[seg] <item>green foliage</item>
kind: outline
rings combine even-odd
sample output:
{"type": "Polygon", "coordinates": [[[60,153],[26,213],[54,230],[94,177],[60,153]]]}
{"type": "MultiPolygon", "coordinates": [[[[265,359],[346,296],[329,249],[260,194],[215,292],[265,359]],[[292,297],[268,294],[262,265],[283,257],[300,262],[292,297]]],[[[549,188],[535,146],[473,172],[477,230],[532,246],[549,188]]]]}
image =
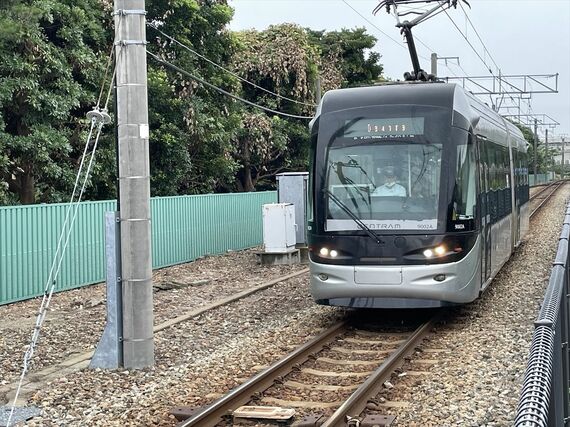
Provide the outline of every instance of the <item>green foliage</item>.
{"type": "MultiPolygon", "coordinates": [[[[539,138],[537,141],[536,157],[537,173],[541,175],[553,170],[555,150],[548,148],[548,153],[545,146],[539,138]]],[[[534,173],[534,133],[530,128],[518,123],[514,123],[521,131],[525,139],[528,143],[528,161],[529,173],[534,173]]]]}
{"type": "MultiPolygon", "coordinates": [[[[85,115],[94,105],[98,96],[104,69],[113,39],[112,4],[111,0],[3,0],[0,6],[0,204],[66,201],[71,192],[88,131],[85,115]]],[[[147,28],[148,49],[187,71],[215,85],[266,107],[291,114],[312,116],[317,82],[320,76],[323,91],[340,87],[367,84],[376,81],[382,72],[378,54],[369,52],[376,40],[362,29],[328,32],[307,30],[291,24],[275,25],[264,31],[229,32],[227,28],[234,12],[225,0],[152,0],[147,3],[147,20],[204,56],[264,88],[299,102],[283,99],[246,84],[168,39],[152,28],[147,28]]],[[[151,178],[151,194],[160,196],[226,191],[248,191],[273,188],[275,173],[288,170],[306,170],[309,139],[307,121],[276,116],[245,105],[178,74],[149,59],[148,66],[151,178]]],[[[105,199],[116,197],[115,134],[109,125],[101,137],[92,176],[84,198],[105,199]]]]}
{"type": "Polygon", "coordinates": [[[357,28],[353,30],[344,29],[330,32],[307,30],[312,42],[319,47],[322,57],[332,61],[336,67],[340,70],[340,75],[342,79],[341,86],[346,87],[368,85],[372,84],[380,79],[382,74],[383,68],[379,62],[380,58],[380,53],[369,50],[375,46],[377,40],[374,36],[367,34],[365,28],[357,28]]]}
{"type": "MultiPolygon", "coordinates": [[[[315,95],[315,84],[319,59],[318,50],[310,43],[308,35],[304,29],[293,24],[271,25],[267,30],[259,32],[253,30],[236,33],[236,38],[240,49],[233,59],[233,65],[242,77],[278,94],[303,102],[313,102],[315,95]]],[[[297,114],[309,113],[313,111],[310,106],[305,106],[278,98],[249,85],[241,85],[245,95],[268,107],[278,109],[297,114]]]]}
{"type": "Polygon", "coordinates": [[[70,158],[74,148],[74,138],[78,139],[84,126],[79,118],[93,101],[95,85],[101,70],[100,48],[104,45],[105,37],[103,12],[97,0],[87,0],[79,4],[72,0],[49,1],[43,0],[33,0],[23,1],[11,0],[0,5],[0,47],[2,54],[0,65],[0,145],[9,161],[0,163],[2,179],[12,193],[16,194],[21,203],[32,203],[36,201],[60,201],[73,183],[74,165],[70,158]]]}
{"type": "MultiPolygon", "coordinates": [[[[151,131],[151,191],[153,195],[187,194],[213,192],[231,185],[235,171],[235,164],[231,154],[230,140],[236,132],[237,119],[232,102],[217,92],[204,88],[195,82],[170,71],[165,71],[162,66],[150,60],[148,67],[149,101],[149,116],[151,131]]],[[[156,0],[149,4],[147,18],[166,33],[175,36],[177,40],[219,64],[228,63],[234,49],[234,41],[225,28],[234,13],[225,0],[215,0],[200,2],[189,0],[170,1],[156,0]]],[[[165,57],[179,67],[213,84],[231,91],[236,85],[236,79],[161,35],[150,27],[147,35],[150,50],[165,57]]]]}
{"type": "MultiPolygon", "coordinates": [[[[242,78],[254,83],[258,87],[242,82],[241,87],[241,95],[251,101],[269,108],[290,114],[310,116],[313,112],[318,66],[320,59],[318,49],[311,44],[307,33],[304,29],[292,24],[270,26],[267,30],[259,32],[253,30],[236,33],[235,38],[238,49],[233,58],[233,67],[242,78]],[[281,96],[281,98],[258,88],[263,88],[281,96]]],[[[294,156],[305,154],[298,146],[300,142],[308,145],[307,123],[298,119],[291,119],[275,116],[271,117],[262,111],[241,107],[240,130],[232,141],[234,147],[233,155],[239,167],[236,177],[235,188],[240,191],[252,191],[259,187],[264,189],[274,185],[268,179],[273,180],[275,174],[300,163],[294,156]]]]}
{"type": "MultiPolygon", "coordinates": [[[[239,49],[233,59],[233,66],[240,76],[262,87],[280,95],[297,100],[297,103],[277,97],[242,82],[242,93],[247,99],[273,109],[291,114],[311,116],[315,109],[314,103],[317,81],[320,76],[323,91],[344,86],[369,84],[379,78],[383,67],[378,63],[379,55],[374,53],[365,54],[377,42],[374,37],[366,34],[365,29],[345,30],[338,32],[318,32],[305,29],[292,24],[272,25],[266,31],[242,31],[235,35],[239,49]]],[[[244,113],[240,132],[234,142],[237,162],[240,166],[236,184],[239,191],[251,191],[256,188],[267,188],[273,185],[275,173],[287,170],[308,170],[309,136],[307,122],[296,119],[282,118],[269,121],[262,119],[264,114],[244,113]]]]}

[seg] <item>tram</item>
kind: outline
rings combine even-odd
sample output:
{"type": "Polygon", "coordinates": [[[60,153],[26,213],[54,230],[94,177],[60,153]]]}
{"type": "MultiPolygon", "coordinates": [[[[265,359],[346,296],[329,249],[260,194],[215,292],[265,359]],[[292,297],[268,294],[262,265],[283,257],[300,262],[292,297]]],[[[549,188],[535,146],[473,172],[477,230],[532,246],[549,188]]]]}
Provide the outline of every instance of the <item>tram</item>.
{"type": "Polygon", "coordinates": [[[311,123],[311,146],[307,232],[309,247],[311,293],[316,303],[337,306],[383,308],[432,307],[468,303],[481,295],[527,233],[529,225],[529,198],[527,144],[520,130],[458,85],[438,82],[407,82],[398,84],[333,90],[325,94],[311,123]]]}

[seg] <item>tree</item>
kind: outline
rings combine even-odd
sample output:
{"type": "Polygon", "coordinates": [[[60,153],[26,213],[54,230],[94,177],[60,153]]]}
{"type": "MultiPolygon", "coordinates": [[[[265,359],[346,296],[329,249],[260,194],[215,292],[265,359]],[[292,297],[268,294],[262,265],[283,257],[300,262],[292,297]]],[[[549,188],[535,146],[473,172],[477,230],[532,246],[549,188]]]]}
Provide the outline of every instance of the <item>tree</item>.
{"type": "MultiPolygon", "coordinates": [[[[149,118],[151,130],[151,195],[191,194],[211,192],[231,186],[235,172],[235,164],[231,154],[232,149],[230,141],[236,134],[239,120],[233,104],[230,100],[217,92],[204,87],[190,78],[178,74],[149,59],[148,69],[149,83],[149,118]]],[[[147,20],[165,33],[174,36],[177,40],[193,49],[197,54],[190,52],[152,28],[148,30],[149,49],[181,68],[215,85],[232,92],[237,86],[235,78],[197,55],[202,55],[219,64],[227,64],[235,48],[232,36],[226,29],[226,25],[230,22],[233,12],[225,0],[194,1],[190,0],[175,2],[164,0],[156,0],[149,4],[147,20]]]]}
{"type": "Polygon", "coordinates": [[[0,173],[10,192],[17,196],[20,203],[33,203],[37,200],[44,201],[61,201],[63,193],[68,193],[73,181],[74,164],[72,160],[74,148],[84,137],[85,124],[83,118],[96,97],[96,89],[103,64],[101,50],[107,50],[107,36],[103,24],[108,20],[98,0],[88,0],[78,3],[72,0],[49,1],[41,0],[8,0],[0,4],[0,50],[2,54],[0,65],[0,145],[10,162],[0,160],[0,173]]]}
{"type": "MultiPolygon", "coordinates": [[[[536,161],[537,163],[537,174],[544,174],[553,169],[553,160],[554,150],[549,149],[547,154],[545,145],[538,138],[536,151],[537,157],[536,161]]],[[[525,140],[528,142],[528,165],[529,173],[534,173],[534,132],[528,127],[518,123],[513,122],[521,131],[525,140]]]]}
{"type": "MultiPolygon", "coordinates": [[[[301,27],[291,24],[271,26],[265,31],[243,31],[235,34],[238,49],[233,59],[233,68],[245,79],[257,85],[255,86],[242,82],[241,89],[242,96],[251,101],[269,108],[293,115],[311,116],[314,110],[315,87],[320,59],[318,50],[310,42],[306,31],[301,27]]],[[[306,130],[307,120],[300,122],[299,119],[288,119],[248,108],[242,109],[240,131],[233,140],[235,158],[240,167],[236,177],[236,188],[240,191],[253,191],[260,180],[271,177],[292,164],[293,160],[290,155],[293,151],[291,136],[298,131],[300,125],[306,130]]],[[[308,136],[304,130],[303,135],[308,145],[308,136]]]]}
{"type": "MultiPolygon", "coordinates": [[[[4,0],[0,7],[0,203],[60,202],[69,197],[89,126],[84,115],[94,106],[101,84],[101,78],[113,39],[111,0],[60,0],[4,0]]],[[[290,24],[271,27],[265,31],[232,33],[226,28],[234,13],[225,0],[155,0],[147,4],[147,20],[195,51],[189,51],[153,28],[147,28],[148,49],[190,73],[228,91],[270,108],[295,115],[312,116],[317,78],[321,77],[323,90],[374,81],[381,71],[378,54],[366,53],[376,40],[361,30],[334,32],[312,32],[290,24]],[[215,66],[200,54],[263,87],[290,99],[280,98],[244,83],[233,75],[215,66]]],[[[272,188],[274,174],[286,170],[306,170],[309,138],[306,120],[277,117],[233,100],[149,59],[148,68],[151,174],[151,195],[168,195],[272,188]]],[[[105,199],[116,196],[116,167],[114,132],[111,126],[105,128],[100,140],[94,169],[84,198],[105,199]]]]}
{"type": "MultiPolygon", "coordinates": [[[[233,66],[240,76],[274,93],[270,93],[242,82],[242,94],[247,99],[267,107],[290,114],[310,116],[314,115],[317,78],[320,78],[323,91],[346,86],[369,84],[377,80],[381,75],[382,67],[378,62],[379,54],[366,51],[375,45],[376,39],[366,33],[364,29],[344,30],[337,32],[312,31],[292,24],[273,25],[264,31],[246,31],[236,33],[238,49],[234,55],[233,66]]],[[[265,118],[269,113],[252,112],[249,108],[243,114],[239,133],[234,141],[235,147],[234,153],[240,168],[237,175],[236,188],[241,191],[251,191],[257,188],[270,188],[274,185],[266,180],[282,170],[308,170],[309,135],[307,121],[288,118],[265,118]]]]}
{"type": "Polygon", "coordinates": [[[319,47],[321,53],[321,57],[326,60],[322,64],[333,63],[335,67],[339,69],[341,78],[340,87],[346,87],[369,85],[375,83],[382,77],[383,66],[379,62],[380,58],[380,54],[371,50],[376,44],[377,40],[374,36],[367,34],[365,28],[357,28],[353,30],[343,29],[340,31],[332,31],[328,32],[322,31],[307,30],[312,43],[319,47]]]}

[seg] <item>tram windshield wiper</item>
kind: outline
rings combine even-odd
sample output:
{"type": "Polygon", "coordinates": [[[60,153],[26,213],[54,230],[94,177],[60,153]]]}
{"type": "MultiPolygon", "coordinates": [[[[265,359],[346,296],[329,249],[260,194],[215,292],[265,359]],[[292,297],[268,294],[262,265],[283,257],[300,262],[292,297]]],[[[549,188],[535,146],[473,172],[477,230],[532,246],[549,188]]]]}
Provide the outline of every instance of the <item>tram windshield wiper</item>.
{"type": "Polygon", "coordinates": [[[355,159],[351,158],[350,159],[347,163],[343,162],[337,162],[338,165],[342,167],[349,167],[356,168],[361,171],[368,181],[374,187],[375,185],[374,181],[371,179],[367,172],[355,159]]]}
{"type": "MultiPolygon", "coordinates": [[[[331,162],[331,166],[336,168],[335,172],[339,180],[343,185],[347,186],[347,191],[351,191],[355,190],[362,200],[371,208],[370,191],[367,187],[366,192],[361,188],[351,179],[345,176],[343,172],[343,167],[356,167],[363,171],[368,180],[373,184],[372,180],[370,178],[364,169],[355,161],[352,158],[348,163],[340,162],[331,162]]],[[[356,209],[359,210],[359,207],[355,199],[351,193],[351,199],[356,209]]]]}
{"type": "Polygon", "coordinates": [[[368,234],[371,238],[375,240],[377,244],[381,245],[383,243],[379,236],[364,223],[337,197],[333,193],[327,189],[324,189],[324,193],[329,196],[329,198],[335,202],[339,207],[355,221],[358,226],[368,234]]]}

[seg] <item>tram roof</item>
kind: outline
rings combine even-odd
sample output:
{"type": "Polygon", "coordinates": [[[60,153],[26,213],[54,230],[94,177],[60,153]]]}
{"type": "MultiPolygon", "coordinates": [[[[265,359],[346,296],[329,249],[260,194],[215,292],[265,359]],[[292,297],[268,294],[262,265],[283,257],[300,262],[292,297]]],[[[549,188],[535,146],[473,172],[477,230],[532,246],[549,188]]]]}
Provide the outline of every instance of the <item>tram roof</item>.
{"type": "Polygon", "coordinates": [[[329,91],[323,96],[322,112],[328,112],[365,106],[380,105],[402,104],[427,105],[450,108],[453,106],[454,95],[457,85],[450,83],[439,83],[411,82],[409,83],[403,83],[339,89],[329,91]]]}
{"type": "MultiPolygon", "coordinates": [[[[505,120],[487,105],[466,91],[460,86],[454,83],[430,82],[403,82],[380,85],[331,90],[325,93],[316,113],[315,120],[320,114],[336,111],[369,106],[382,105],[420,105],[447,108],[459,113],[475,127],[479,123],[479,127],[484,125],[483,122],[490,122],[496,130],[508,131],[515,137],[520,148],[525,144],[522,134],[517,127],[505,120]]],[[[489,126],[483,126],[487,129],[482,132],[486,134],[489,130],[489,126]]]]}

